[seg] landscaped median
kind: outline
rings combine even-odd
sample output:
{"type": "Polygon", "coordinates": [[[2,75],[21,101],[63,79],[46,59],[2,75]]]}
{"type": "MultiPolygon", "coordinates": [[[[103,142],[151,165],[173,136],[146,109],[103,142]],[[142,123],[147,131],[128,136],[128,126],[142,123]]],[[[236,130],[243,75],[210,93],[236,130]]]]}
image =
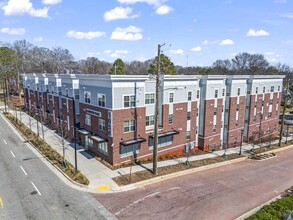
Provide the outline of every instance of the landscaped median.
{"type": "Polygon", "coordinates": [[[11,120],[10,121],[14,126],[16,128],[20,131],[23,137],[29,142],[46,158],[55,166],[59,168],[59,170],[60,170],[73,181],[83,185],[87,185],[89,184],[89,180],[80,172],[75,170],[75,169],[68,161],[64,160],[62,156],[43,140],[35,135],[28,127],[18,120],[11,114],[10,113],[6,113],[5,115],[7,119],[11,120]]]}
{"type": "Polygon", "coordinates": [[[286,219],[292,219],[293,215],[293,187],[291,187],[291,188],[285,191],[281,196],[281,198],[269,204],[264,206],[257,212],[251,216],[246,219],[248,220],[256,220],[281,219],[279,220],[286,219]]]}

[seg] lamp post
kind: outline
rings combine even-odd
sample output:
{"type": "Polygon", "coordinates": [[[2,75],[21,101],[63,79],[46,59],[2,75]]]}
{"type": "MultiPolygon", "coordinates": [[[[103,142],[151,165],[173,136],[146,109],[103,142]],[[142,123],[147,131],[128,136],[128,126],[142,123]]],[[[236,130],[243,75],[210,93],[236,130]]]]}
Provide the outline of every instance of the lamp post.
{"type": "Polygon", "coordinates": [[[239,155],[242,155],[242,149],[243,139],[243,135],[244,129],[242,128],[240,132],[241,132],[241,139],[240,148],[239,155]]]}

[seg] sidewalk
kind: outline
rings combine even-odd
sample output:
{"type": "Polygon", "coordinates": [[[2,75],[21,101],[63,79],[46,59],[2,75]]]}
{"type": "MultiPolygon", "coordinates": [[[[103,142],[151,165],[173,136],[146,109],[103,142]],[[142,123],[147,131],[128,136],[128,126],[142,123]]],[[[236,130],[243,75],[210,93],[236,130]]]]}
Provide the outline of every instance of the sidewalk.
{"type": "MultiPolygon", "coordinates": [[[[89,179],[90,183],[85,189],[85,191],[96,192],[94,193],[101,192],[105,193],[106,192],[121,191],[135,188],[134,183],[124,187],[120,187],[111,179],[114,177],[130,173],[130,167],[121,168],[116,170],[112,170],[107,167],[86,152],[82,146],[77,145],[77,166],[79,171],[81,172],[89,179]]],[[[49,129],[48,127],[44,126],[44,135],[45,141],[61,155],[63,155],[63,148],[61,138],[55,131],[49,129]]],[[[75,161],[75,157],[74,144],[70,143],[66,139],[64,143],[65,151],[65,156],[66,160],[70,162],[74,167],[75,161]]],[[[213,151],[215,152],[200,155],[190,156],[188,161],[200,160],[224,155],[225,150],[213,151]]],[[[179,158],[163,161],[158,162],[158,167],[162,167],[182,163],[186,161],[186,157],[184,158],[179,158]]],[[[132,166],[132,173],[148,169],[152,170],[152,162],[147,164],[139,165],[132,166]]],[[[29,115],[21,111],[21,120],[27,127],[30,127],[29,115]]],[[[37,133],[37,121],[31,117],[31,127],[33,132],[37,133]]],[[[242,148],[243,155],[247,151],[253,148],[250,144],[244,144],[242,148]]],[[[227,149],[227,154],[239,153],[239,147],[234,148],[227,149]]],[[[43,135],[41,127],[41,123],[39,121],[39,130],[40,136],[42,139],[43,135]]],[[[0,110],[4,110],[4,106],[0,106],[0,110]]],[[[278,142],[278,140],[270,142],[273,144],[278,142]]],[[[18,118],[19,120],[20,112],[17,112],[18,118]]],[[[10,111],[11,113],[15,115],[15,111],[10,111]]],[[[255,149],[259,147],[256,144],[255,149]]],[[[285,141],[285,138],[282,139],[285,141]]]]}

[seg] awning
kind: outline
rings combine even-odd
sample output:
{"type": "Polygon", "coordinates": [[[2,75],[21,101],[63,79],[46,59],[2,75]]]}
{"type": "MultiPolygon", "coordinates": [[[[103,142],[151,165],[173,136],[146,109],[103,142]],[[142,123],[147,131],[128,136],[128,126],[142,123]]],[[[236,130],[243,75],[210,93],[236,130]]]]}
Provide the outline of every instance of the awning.
{"type": "MultiPolygon", "coordinates": [[[[172,135],[179,134],[179,132],[175,130],[171,130],[173,131],[170,131],[158,134],[158,138],[172,135]]],[[[149,137],[153,138],[155,136],[153,135],[149,137]]]]}
{"type": "Polygon", "coordinates": [[[134,139],[122,142],[119,144],[126,146],[138,143],[144,142],[147,140],[143,138],[136,138],[138,139],[134,139]]]}
{"type": "Polygon", "coordinates": [[[91,139],[99,143],[106,142],[107,142],[107,140],[101,137],[96,135],[93,135],[89,137],[91,139]]]}
{"type": "Polygon", "coordinates": [[[78,130],[79,133],[86,135],[90,134],[92,132],[87,131],[89,130],[83,129],[78,130]]]}

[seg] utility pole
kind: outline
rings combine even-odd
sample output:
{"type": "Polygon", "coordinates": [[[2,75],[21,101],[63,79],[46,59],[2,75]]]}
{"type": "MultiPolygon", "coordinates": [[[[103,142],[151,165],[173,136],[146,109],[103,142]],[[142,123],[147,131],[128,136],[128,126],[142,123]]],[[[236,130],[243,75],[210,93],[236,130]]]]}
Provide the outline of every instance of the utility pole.
{"type": "Polygon", "coordinates": [[[158,60],[157,64],[156,81],[156,93],[155,112],[155,118],[154,133],[154,137],[153,156],[153,174],[156,175],[158,174],[157,164],[158,160],[158,128],[159,118],[158,120],[159,112],[159,92],[160,74],[160,57],[161,47],[165,45],[165,43],[161,45],[159,43],[158,46],[158,60]]]}
{"type": "Polygon", "coordinates": [[[3,85],[3,91],[4,99],[5,109],[5,113],[7,113],[7,108],[6,105],[7,107],[6,94],[6,86],[5,81],[6,83],[6,78],[4,78],[3,85]]]}
{"type": "Polygon", "coordinates": [[[288,93],[290,83],[290,79],[288,79],[285,85],[286,92],[285,90],[284,104],[282,114],[282,119],[280,132],[279,137],[279,141],[278,146],[281,146],[281,144],[283,133],[284,121],[286,109],[287,105],[288,93]]]}
{"type": "MultiPolygon", "coordinates": [[[[77,150],[76,135],[76,126],[75,128],[76,120],[75,105],[75,98],[74,96],[73,99],[73,126],[74,130],[73,128],[74,132],[74,142],[75,158],[75,169],[77,172],[77,150]]],[[[75,96],[75,94],[73,95],[75,96]]]]}

